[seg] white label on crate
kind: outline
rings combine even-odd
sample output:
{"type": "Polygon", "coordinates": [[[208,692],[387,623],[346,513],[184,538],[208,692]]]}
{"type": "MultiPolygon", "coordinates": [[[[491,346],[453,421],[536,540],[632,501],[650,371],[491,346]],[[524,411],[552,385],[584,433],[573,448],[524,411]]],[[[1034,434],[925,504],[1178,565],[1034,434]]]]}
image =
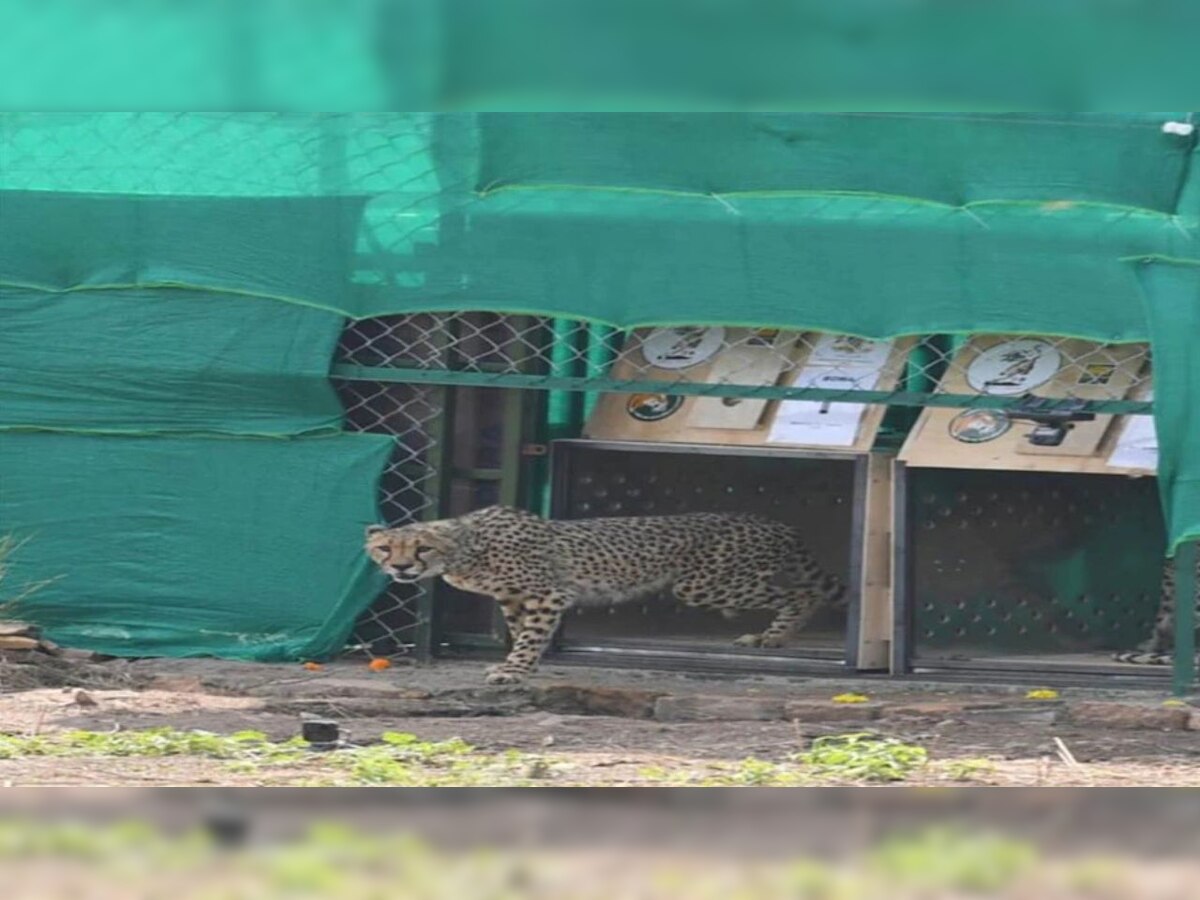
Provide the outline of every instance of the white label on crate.
{"type": "Polygon", "coordinates": [[[969,363],[967,369],[967,379],[970,387],[981,393],[996,395],[1020,395],[1044,384],[1053,378],[1061,366],[1061,354],[1049,342],[1032,339],[1018,339],[996,345],[982,352],[969,363]]]}
{"type": "MultiPolygon", "coordinates": [[[[1158,443],[1154,419],[1153,415],[1131,415],[1126,417],[1116,444],[1107,461],[1108,466],[1119,468],[1142,469],[1151,472],[1156,472],[1158,467],[1158,443]]],[[[1152,401],[1152,393],[1148,392],[1144,399],[1152,401]]]]}
{"type": "MultiPolygon", "coordinates": [[[[792,380],[792,386],[840,390],[871,390],[876,386],[891,351],[891,342],[864,341],[855,338],[850,345],[837,346],[838,336],[825,335],[814,350],[810,360],[792,380]]],[[[866,406],[860,403],[794,400],[780,402],[767,438],[768,442],[807,445],[845,447],[855,443],[866,406]]]]}

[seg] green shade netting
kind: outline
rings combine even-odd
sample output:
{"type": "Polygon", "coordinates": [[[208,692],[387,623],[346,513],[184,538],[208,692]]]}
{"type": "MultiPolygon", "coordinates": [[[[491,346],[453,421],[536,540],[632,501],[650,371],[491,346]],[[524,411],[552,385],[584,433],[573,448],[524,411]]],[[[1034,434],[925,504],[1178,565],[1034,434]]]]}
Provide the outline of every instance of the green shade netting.
{"type": "Polygon", "coordinates": [[[1165,502],[1173,542],[1200,534],[1200,433],[1191,425],[1200,390],[1189,355],[1199,333],[1191,273],[1158,263],[1136,270],[1130,259],[1199,258],[1196,137],[1162,132],[1186,112],[1121,114],[859,115],[774,113],[472,115],[96,114],[0,116],[0,420],[0,531],[39,532],[22,552],[36,577],[56,576],[52,561],[86,559],[90,579],[52,588],[61,629],[70,614],[131,628],[133,596],[147,636],[163,625],[159,610],[222,604],[203,633],[182,625],[174,639],[143,637],[123,651],[244,653],[239,635],[276,629],[283,593],[270,579],[310,586],[287,631],[264,655],[294,655],[322,634],[346,629],[375,586],[362,581],[360,538],[385,451],[372,443],[370,464],[335,448],[368,446],[342,437],[278,438],[337,426],[339,413],[324,379],[343,316],[470,310],[536,313],[622,325],[723,323],[823,329],[880,337],[914,333],[1016,331],[1120,342],[1152,339],[1165,502]],[[164,522],[193,540],[162,534],[152,590],[125,576],[146,563],[99,567],[133,536],[164,530],[164,522]],[[269,530],[333,535],[322,545],[280,541],[275,554],[231,554],[223,540],[269,530]],[[333,493],[285,475],[323,452],[321,476],[363,502],[350,512],[333,493]],[[110,449],[107,464],[72,482],[71,467],[100,445],[110,449]],[[45,528],[89,509],[89,528],[45,528]],[[161,434],[157,437],[86,437],[87,429],[161,434]],[[202,568],[206,582],[157,575],[202,568]]]}
{"type": "Polygon", "coordinates": [[[360,612],[378,595],[381,586],[361,550],[362,525],[377,520],[376,485],[394,442],[388,437],[338,434],[344,413],[327,373],[344,322],[334,299],[345,293],[363,199],[356,197],[163,197],[44,192],[0,192],[0,530],[23,541],[0,592],[0,603],[28,583],[53,580],[14,612],[36,622],[61,643],[122,655],[211,655],[268,660],[322,656],[340,649],[360,612]]]}
{"type": "Polygon", "coordinates": [[[87,431],[166,432],[221,432],[231,434],[291,435],[321,429],[338,430],[344,412],[328,378],[329,363],[341,326],[340,317],[294,304],[199,291],[121,290],[56,294],[0,290],[0,429],[15,427],[54,428],[87,431]]]}
{"type": "MultiPolygon", "coordinates": [[[[1074,114],[1019,115],[955,114],[806,115],[787,113],[745,113],[537,114],[507,113],[478,116],[477,187],[489,191],[508,186],[602,186],[628,190],[675,191],[704,195],[749,192],[871,193],[953,206],[982,201],[1070,199],[1172,212],[1190,151],[1188,144],[1158,130],[1163,121],[1183,113],[1108,115],[1074,114]]],[[[460,134],[442,131],[442,139],[461,143],[460,134]]]]}
{"type": "Polygon", "coordinates": [[[119,287],[172,285],[278,298],[325,308],[345,289],[363,200],[355,197],[163,197],[124,195],[65,194],[48,191],[0,191],[0,287],[56,291],[119,287]]]}
{"type": "Polygon", "coordinates": [[[517,309],[591,318],[618,325],[694,323],[800,326],[878,337],[937,332],[1022,331],[1120,341],[1145,340],[1147,332],[1138,290],[1122,257],[1182,253],[1189,242],[1167,215],[1106,207],[1047,208],[1030,204],[1001,204],[961,209],[874,198],[734,198],[729,208],[713,199],[563,191],[497,192],[470,207],[460,263],[470,277],[424,295],[423,303],[440,308],[517,309]]]}
{"type": "Polygon", "coordinates": [[[1185,540],[1200,540],[1200,361],[1197,357],[1197,346],[1200,341],[1200,259],[1192,261],[1157,260],[1138,266],[1137,273],[1146,297],[1145,307],[1150,326],[1155,366],[1155,419],[1160,448],[1158,478],[1173,552],[1185,540]]]}
{"type": "Polygon", "coordinates": [[[349,435],[282,440],[133,437],[38,433],[0,435],[0,521],[27,540],[16,554],[6,585],[57,578],[14,611],[42,625],[56,642],[118,655],[214,655],[259,660],[318,658],[342,647],[358,613],[381,591],[382,577],[361,551],[363,525],[376,519],[375,484],[393,444],[387,436],[349,435]]]}

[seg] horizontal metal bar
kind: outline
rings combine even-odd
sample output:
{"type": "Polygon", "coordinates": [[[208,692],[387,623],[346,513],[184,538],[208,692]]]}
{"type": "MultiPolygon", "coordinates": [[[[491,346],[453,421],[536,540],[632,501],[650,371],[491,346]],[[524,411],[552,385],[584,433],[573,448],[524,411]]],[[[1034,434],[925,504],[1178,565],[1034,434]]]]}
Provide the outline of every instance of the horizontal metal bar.
{"type": "MultiPolygon", "coordinates": [[[[806,400],[825,402],[849,402],[883,405],[929,407],[1004,409],[1017,407],[1025,401],[1019,396],[970,395],[895,391],[856,391],[773,385],[712,384],[681,381],[642,381],[522,374],[335,364],[331,373],[332,377],[349,380],[400,383],[618,393],[663,393],[690,396],[711,396],[756,399],[806,400]]],[[[1105,414],[1151,414],[1154,404],[1144,401],[1120,400],[1091,400],[1082,402],[1077,408],[1082,411],[1105,414]]]]}
{"type": "Polygon", "coordinates": [[[560,439],[552,443],[552,449],[577,447],[589,450],[610,450],[628,453],[640,453],[644,452],[692,455],[746,456],[763,457],[784,457],[809,460],[831,460],[851,464],[861,455],[854,452],[813,450],[784,447],[768,447],[748,445],[671,443],[651,441],[624,441],[601,439],[560,439]]]}

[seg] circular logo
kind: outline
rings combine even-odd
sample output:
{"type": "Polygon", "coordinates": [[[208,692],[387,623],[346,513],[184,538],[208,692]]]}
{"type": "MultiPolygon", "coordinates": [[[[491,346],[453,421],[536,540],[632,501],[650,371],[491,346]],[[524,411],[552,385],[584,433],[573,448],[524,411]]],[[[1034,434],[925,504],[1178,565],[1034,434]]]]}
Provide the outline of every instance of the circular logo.
{"type": "Polygon", "coordinates": [[[642,341],[641,349],[646,362],[652,366],[664,369],[680,369],[692,367],[708,360],[715,355],[724,343],[725,329],[720,327],[707,328],[699,327],[674,327],[655,329],[642,341]]]}
{"type": "Polygon", "coordinates": [[[1011,420],[1003,411],[993,410],[965,410],[952,418],[948,429],[951,436],[958,441],[970,444],[976,444],[988,442],[1006,433],[1011,426],[1011,420]]]}
{"type": "Polygon", "coordinates": [[[978,392],[995,395],[1016,395],[1023,394],[1049,381],[1058,371],[1061,365],[1061,354],[1046,341],[1031,339],[1019,339],[1001,343],[982,352],[967,366],[967,378],[969,385],[978,392]]]}
{"type": "Polygon", "coordinates": [[[631,395],[627,401],[626,406],[627,413],[636,420],[646,422],[654,422],[662,420],[670,416],[677,411],[683,402],[683,396],[657,393],[641,393],[631,395]]]}

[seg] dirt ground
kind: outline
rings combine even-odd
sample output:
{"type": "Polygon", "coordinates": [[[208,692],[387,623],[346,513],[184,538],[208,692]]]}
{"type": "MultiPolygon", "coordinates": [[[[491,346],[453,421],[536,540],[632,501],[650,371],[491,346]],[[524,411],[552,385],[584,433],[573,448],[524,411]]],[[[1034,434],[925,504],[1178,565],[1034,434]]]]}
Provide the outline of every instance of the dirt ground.
{"type": "MultiPolygon", "coordinates": [[[[350,745],[372,745],[385,732],[408,732],[427,742],[461,738],[483,754],[509,754],[518,783],[613,786],[699,782],[746,769],[745,759],[787,766],[819,736],[869,732],[925,748],[929,761],[903,778],[909,784],[1200,786],[1200,710],[1157,694],[1062,688],[1055,696],[1027,697],[1028,689],[780,677],[734,678],[552,666],[521,687],[484,687],[481,662],[445,662],[370,672],[364,660],[345,660],[311,672],[297,665],[248,664],[214,660],[160,660],[81,662],[42,658],[0,664],[0,734],[28,737],[78,730],[111,734],[163,727],[228,735],[245,730],[263,731],[273,742],[295,738],[305,718],[333,719],[350,745]],[[866,695],[858,704],[832,701],[850,690],[866,695]]],[[[326,755],[316,753],[295,763],[243,768],[201,756],[136,757],[19,755],[0,759],[0,785],[283,785],[325,783],[326,755]]],[[[822,784],[860,783],[835,772],[820,779],[822,784]]]]}

